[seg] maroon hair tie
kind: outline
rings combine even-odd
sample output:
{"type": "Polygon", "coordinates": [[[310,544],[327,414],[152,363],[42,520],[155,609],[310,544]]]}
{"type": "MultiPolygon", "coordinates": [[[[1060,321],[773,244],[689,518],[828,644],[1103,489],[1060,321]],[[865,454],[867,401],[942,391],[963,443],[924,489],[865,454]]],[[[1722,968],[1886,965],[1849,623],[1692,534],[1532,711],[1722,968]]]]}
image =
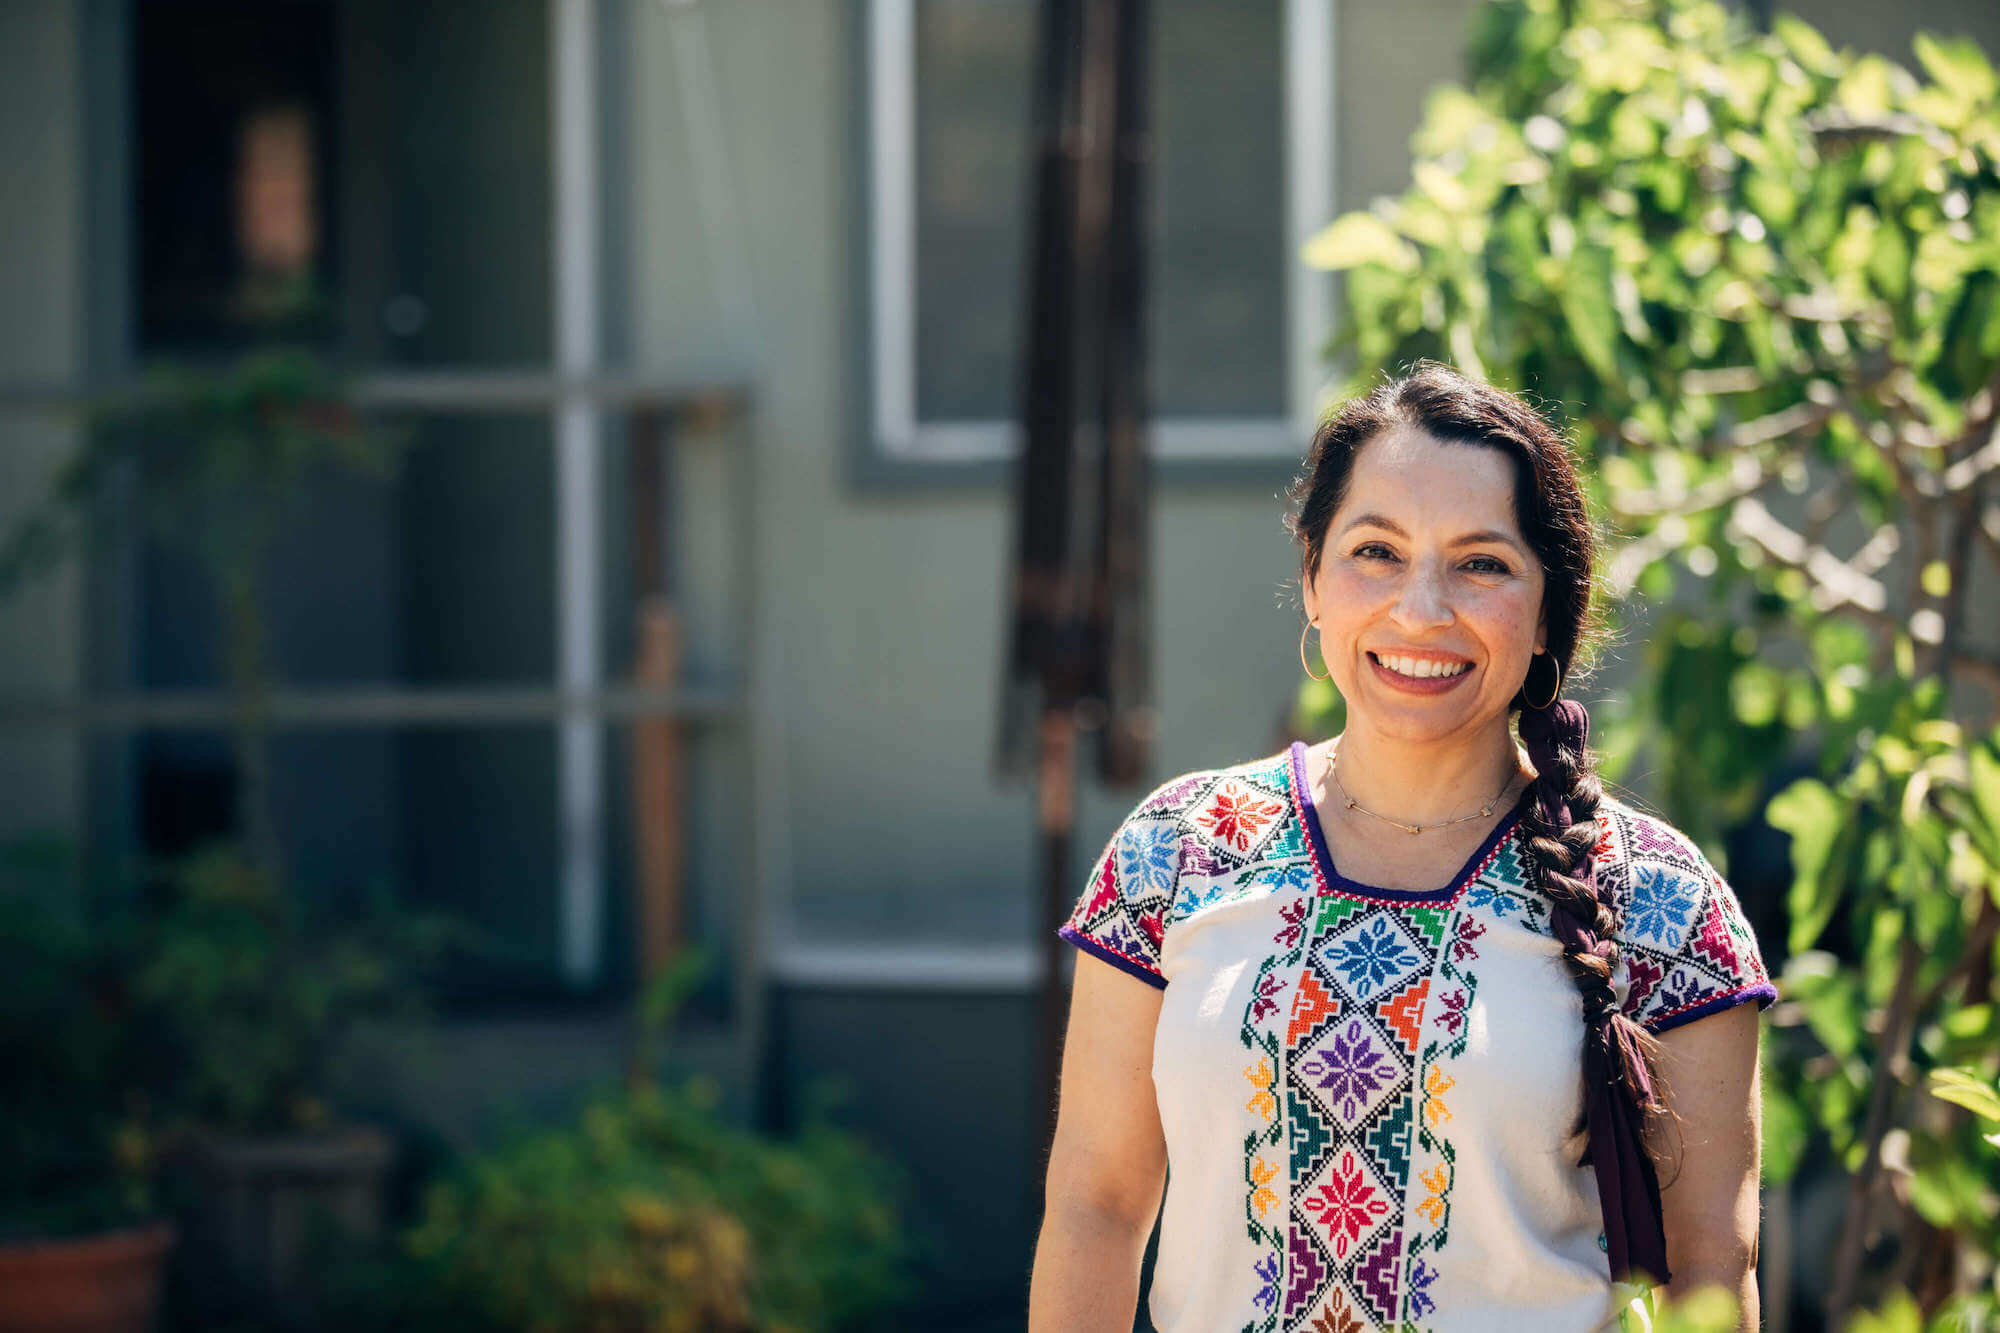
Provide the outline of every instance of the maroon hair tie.
{"type": "MultiPolygon", "coordinates": [[[[1664,1285],[1669,1279],[1659,1183],[1654,1166],[1643,1146],[1641,1106],[1618,1085],[1625,1084],[1646,1106],[1658,1101],[1640,1044],[1639,1026],[1617,1009],[1610,982],[1592,979],[1584,990],[1585,1037],[1582,1058],[1585,1098],[1587,1145],[1583,1160],[1594,1168],[1601,1199],[1610,1272],[1615,1281],[1634,1281],[1639,1274],[1664,1285]]],[[[1571,825],[1566,795],[1546,775],[1581,766],[1588,742],[1588,710],[1574,700],[1560,699],[1546,709],[1525,708],[1520,715],[1519,732],[1531,762],[1540,776],[1535,784],[1537,813],[1545,825],[1561,830],[1571,825]],[[1558,752],[1567,750],[1570,762],[1564,763],[1558,752]]],[[[1552,923],[1566,950],[1612,957],[1616,943],[1599,940],[1591,928],[1566,910],[1552,913],[1552,923]]],[[[1598,891],[1593,859],[1586,856],[1575,877],[1593,898],[1598,891]]]]}

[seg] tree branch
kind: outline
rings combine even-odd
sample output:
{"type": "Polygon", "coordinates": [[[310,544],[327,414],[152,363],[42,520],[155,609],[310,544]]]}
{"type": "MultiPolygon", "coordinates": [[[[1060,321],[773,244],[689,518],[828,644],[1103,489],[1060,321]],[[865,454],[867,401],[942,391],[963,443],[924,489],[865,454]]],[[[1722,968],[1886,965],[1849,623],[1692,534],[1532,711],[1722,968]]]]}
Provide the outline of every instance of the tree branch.
{"type": "MultiPolygon", "coordinates": [[[[1729,529],[1753,542],[1772,563],[1802,572],[1813,586],[1813,607],[1818,611],[1848,616],[1893,633],[1906,633],[1929,648],[1941,644],[1942,631],[1908,622],[1889,611],[1886,587],[1851,561],[1843,561],[1824,547],[1814,547],[1806,538],[1779,520],[1756,498],[1744,496],[1732,508],[1729,529]]],[[[1962,648],[1951,654],[1951,668],[1981,682],[1990,691],[2000,696],[2000,658],[1962,648]]]]}
{"type": "Polygon", "coordinates": [[[1891,993],[1877,1056],[1872,1072],[1869,1102],[1861,1139],[1865,1146],[1863,1162],[1850,1181],[1848,1205],[1834,1255],[1833,1282],[1827,1305],[1827,1324],[1836,1331],[1845,1327],[1854,1299],[1867,1235],[1868,1203],[1879,1171],[1881,1141],[1888,1128],[1891,1095],[1900,1078],[1914,1013],[1911,1003],[1916,975],[1924,956],[1909,920],[1905,920],[1896,979],[1891,993]]]}

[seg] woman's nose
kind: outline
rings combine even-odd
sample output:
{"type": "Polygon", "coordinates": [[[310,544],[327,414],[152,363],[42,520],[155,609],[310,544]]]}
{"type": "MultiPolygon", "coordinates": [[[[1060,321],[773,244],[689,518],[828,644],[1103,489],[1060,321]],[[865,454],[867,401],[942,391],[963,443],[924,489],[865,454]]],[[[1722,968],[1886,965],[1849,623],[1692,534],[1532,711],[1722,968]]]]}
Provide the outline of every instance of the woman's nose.
{"type": "Polygon", "coordinates": [[[1403,627],[1413,630],[1431,629],[1449,624],[1455,618],[1443,580],[1427,565],[1414,567],[1404,581],[1393,611],[1394,618],[1403,627]]]}

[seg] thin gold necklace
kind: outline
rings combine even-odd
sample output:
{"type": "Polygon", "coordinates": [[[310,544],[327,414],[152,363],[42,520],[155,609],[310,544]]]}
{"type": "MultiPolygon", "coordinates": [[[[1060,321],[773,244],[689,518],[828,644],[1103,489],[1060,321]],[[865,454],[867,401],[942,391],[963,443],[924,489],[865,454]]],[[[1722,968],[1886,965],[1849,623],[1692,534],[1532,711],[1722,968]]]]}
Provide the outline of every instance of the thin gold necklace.
{"type": "Polygon", "coordinates": [[[1519,773],[1511,775],[1495,798],[1475,813],[1429,825],[1409,824],[1360,806],[1346,791],[1338,776],[1338,745],[1330,745],[1328,773],[1348,810],[1355,810],[1401,829],[1413,835],[1489,816],[1512,787],[1519,773]]]}

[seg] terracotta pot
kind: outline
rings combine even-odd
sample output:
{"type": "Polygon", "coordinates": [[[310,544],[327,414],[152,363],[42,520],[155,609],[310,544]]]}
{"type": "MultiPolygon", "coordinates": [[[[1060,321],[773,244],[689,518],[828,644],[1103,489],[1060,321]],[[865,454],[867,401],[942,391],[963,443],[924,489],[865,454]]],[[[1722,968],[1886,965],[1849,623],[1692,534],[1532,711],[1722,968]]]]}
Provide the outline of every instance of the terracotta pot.
{"type": "Polygon", "coordinates": [[[170,1223],[162,1222],[139,1228],[68,1239],[0,1244],[0,1333],[149,1333],[158,1307],[163,1261],[177,1234],[170,1223]]]}

